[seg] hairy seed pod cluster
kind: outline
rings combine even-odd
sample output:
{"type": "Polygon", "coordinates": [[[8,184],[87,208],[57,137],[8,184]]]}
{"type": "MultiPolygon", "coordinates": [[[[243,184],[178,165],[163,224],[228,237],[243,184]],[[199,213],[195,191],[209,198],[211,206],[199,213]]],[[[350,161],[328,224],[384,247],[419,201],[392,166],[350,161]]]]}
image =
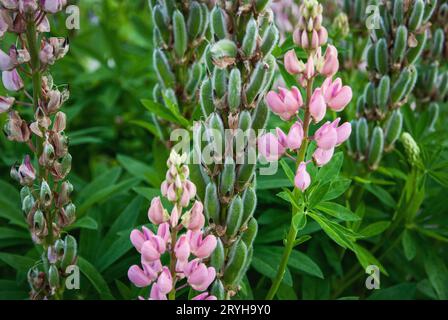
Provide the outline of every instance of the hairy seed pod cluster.
{"type": "Polygon", "coordinates": [[[368,46],[366,54],[367,68],[371,81],[366,85],[363,93],[358,99],[356,109],[358,119],[352,122],[354,133],[349,145],[349,149],[354,158],[365,161],[371,171],[377,169],[384,151],[388,151],[394,148],[394,144],[401,135],[403,119],[399,108],[407,102],[417,83],[418,75],[416,63],[420,58],[430,36],[429,21],[434,11],[435,5],[430,1],[417,0],[411,1],[396,0],[390,1],[379,7],[380,17],[375,22],[378,28],[372,28],[370,36],[371,42],[368,46]]]}
{"type": "Polygon", "coordinates": [[[255,1],[219,1],[210,13],[210,26],[212,34],[212,41],[205,51],[207,74],[200,88],[200,103],[204,121],[195,125],[193,134],[199,138],[194,148],[200,164],[190,166],[192,180],[198,187],[198,195],[203,199],[205,214],[211,230],[219,239],[217,249],[212,256],[212,265],[217,269],[217,279],[213,286],[212,292],[218,299],[229,298],[238,292],[240,283],[251,262],[252,244],[257,232],[257,223],[253,216],[257,201],[255,193],[255,147],[247,141],[256,141],[255,137],[245,139],[242,135],[252,129],[256,130],[264,128],[269,112],[264,100],[265,95],[272,83],[277,62],[271,53],[277,43],[279,36],[278,31],[273,21],[273,14],[268,0],[255,1]],[[245,141],[242,145],[236,141],[245,141]]]}
{"type": "Polygon", "coordinates": [[[66,4],[64,0],[2,1],[0,20],[0,38],[7,33],[22,41],[14,41],[8,52],[0,51],[0,66],[3,84],[8,92],[23,92],[26,85],[24,78],[29,79],[32,95],[25,94],[31,101],[19,101],[12,97],[0,97],[0,113],[8,111],[8,118],[3,131],[9,140],[26,144],[34,156],[25,155],[23,162],[14,166],[11,170],[11,175],[22,187],[20,194],[22,202],[21,206],[30,230],[33,242],[43,247],[42,259],[29,270],[28,275],[32,299],[48,299],[61,296],[64,290],[64,280],[68,267],[77,261],[77,242],[70,234],[63,237],[64,229],[76,220],[76,207],[71,201],[73,186],[66,178],[71,169],[72,157],[68,151],[69,140],[66,134],[66,115],[60,109],[69,96],[68,90],[54,84],[50,72],[49,67],[65,56],[69,48],[68,39],[46,36],[50,31],[49,15],[61,11],[66,4]],[[34,119],[25,119],[26,113],[21,114],[23,105],[33,107],[34,119]]]}
{"type": "MultiPolygon", "coordinates": [[[[158,82],[153,90],[153,100],[163,105],[170,110],[180,114],[190,120],[198,100],[198,89],[205,74],[205,67],[201,61],[207,41],[209,21],[209,10],[206,1],[198,0],[192,1],[170,0],[149,0],[154,25],[153,34],[154,47],[153,58],[153,68],[157,76],[158,82]]],[[[157,125],[161,120],[153,118],[157,125]]]]}

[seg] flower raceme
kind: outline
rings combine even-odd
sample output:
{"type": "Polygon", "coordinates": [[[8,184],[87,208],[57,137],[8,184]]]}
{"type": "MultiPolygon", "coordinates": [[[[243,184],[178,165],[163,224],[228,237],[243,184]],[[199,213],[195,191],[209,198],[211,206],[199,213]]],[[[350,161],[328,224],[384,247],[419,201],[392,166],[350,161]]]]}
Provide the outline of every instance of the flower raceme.
{"type": "MultiPolygon", "coordinates": [[[[185,164],[186,157],[179,155],[173,151],[168,161],[169,170],[161,187],[162,194],[174,205],[170,214],[164,207],[159,196],[154,198],[148,211],[148,218],[155,228],[155,232],[144,226],[141,231],[136,229],[131,232],[130,239],[133,245],[141,255],[141,266],[135,265],[131,266],[128,271],[128,276],[131,282],[138,287],[144,288],[151,286],[148,299],[155,300],[175,299],[176,283],[185,279],[187,284],[196,291],[206,291],[217,275],[215,269],[206,265],[204,261],[209,258],[217,245],[217,238],[213,235],[206,235],[203,231],[205,221],[203,204],[196,200],[189,210],[182,214],[182,210],[187,207],[196,194],[196,186],[188,179],[189,173],[188,168],[185,164]],[[161,259],[165,255],[169,255],[171,260],[170,267],[164,266],[161,259]],[[178,237],[178,233],[185,229],[184,233],[178,237]]],[[[217,300],[214,296],[204,292],[192,299],[199,300],[217,300]]]]}
{"type": "MultiPolygon", "coordinates": [[[[294,50],[291,50],[285,54],[284,61],[285,68],[290,74],[298,76],[298,81],[307,91],[310,95],[305,105],[298,87],[293,87],[289,90],[284,88],[278,88],[279,92],[272,91],[267,94],[266,101],[271,110],[283,120],[288,121],[296,115],[297,119],[291,127],[289,133],[285,134],[280,128],[276,128],[276,133],[268,133],[260,137],[258,141],[259,152],[269,161],[276,161],[289,151],[298,152],[306,141],[305,149],[308,146],[308,141],[314,141],[317,147],[314,152],[312,157],[316,166],[321,167],[327,164],[334,154],[335,148],[348,139],[351,133],[351,125],[347,122],[340,125],[341,118],[324,123],[316,130],[314,136],[308,136],[308,130],[311,120],[318,125],[325,117],[328,108],[336,112],[340,112],[348,105],[352,98],[352,91],[350,87],[342,84],[341,78],[332,79],[339,67],[337,48],[329,44],[325,53],[322,57],[320,44],[311,48],[306,65],[298,59],[294,50]],[[319,75],[326,78],[320,87],[312,89],[313,79],[319,75]],[[304,109],[305,116],[303,120],[299,118],[299,109],[304,109]]],[[[295,179],[295,186],[303,192],[310,186],[311,180],[306,168],[308,162],[298,161],[298,167],[295,179]]],[[[296,40],[296,43],[302,46],[306,40],[296,40]]]]}

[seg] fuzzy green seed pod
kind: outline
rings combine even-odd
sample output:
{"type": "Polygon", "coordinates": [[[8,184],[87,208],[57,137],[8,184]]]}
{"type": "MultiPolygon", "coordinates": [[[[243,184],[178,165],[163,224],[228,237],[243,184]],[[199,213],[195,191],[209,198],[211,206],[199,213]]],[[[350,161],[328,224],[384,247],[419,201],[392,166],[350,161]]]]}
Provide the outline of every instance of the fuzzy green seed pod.
{"type": "Polygon", "coordinates": [[[215,68],[213,74],[213,87],[217,98],[222,98],[227,92],[227,80],[228,74],[226,69],[215,68]]]}
{"type": "Polygon", "coordinates": [[[175,83],[175,77],[172,71],[169,63],[164,53],[159,49],[154,49],[153,60],[154,68],[155,70],[160,83],[162,83],[165,88],[170,88],[174,87],[175,83]]]}
{"type": "Polygon", "coordinates": [[[227,214],[226,225],[226,234],[230,237],[235,237],[238,232],[241,226],[243,215],[243,204],[242,200],[240,196],[235,196],[230,203],[227,214]]]}
{"type": "Polygon", "coordinates": [[[388,51],[386,40],[383,38],[381,38],[376,45],[375,50],[375,62],[377,70],[382,74],[387,74],[389,68],[388,51]]]}
{"type": "Polygon", "coordinates": [[[408,64],[410,65],[415,63],[421,55],[422,52],[426,45],[428,35],[428,31],[427,30],[422,33],[416,36],[417,42],[418,43],[416,47],[409,49],[407,55],[408,64]]]}
{"type": "Polygon", "coordinates": [[[368,47],[367,52],[367,65],[369,70],[376,70],[376,43],[373,43],[368,47]]]}
{"type": "Polygon", "coordinates": [[[186,51],[188,43],[188,38],[185,21],[183,14],[178,10],[176,10],[173,15],[173,23],[174,45],[174,51],[178,58],[182,58],[186,51]]]}
{"type": "Polygon", "coordinates": [[[237,177],[238,185],[243,186],[247,184],[253,176],[255,171],[255,164],[247,163],[247,161],[245,161],[245,163],[240,166],[238,172],[237,177]]]}
{"type": "Polygon", "coordinates": [[[364,94],[363,94],[359,96],[356,103],[356,113],[357,117],[359,117],[363,116],[366,112],[366,105],[365,98],[364,94]]]}
{"type": "Polygon", "coordinates": [[[432,63],[428,66],[426,66],[427,70],[426,71],[426,76],[424,85],[427,87],[429,92],[431,92],[437,88],[438,77],[439,73],[439,65],[438,61],[432,63]]]}
{"type": "Polygon", "coordinates": [[[268,6],[269,5],[271,0],[255,0],[255,6],[256,12],[260,13],[261,12],[265,10],[268,6]]]}
{"type": "Polygon", "coordinates": [[[399,110],[395,110],[389,117],[387,121],[386,120],[385,131],[385,137],[387,148],[388,149],[389,149],[393,146],[400,136],[401,134],[403,123],[403,117],[400,111],[399,110]]]}
{"type": "Polygon", "coordinates": [[[403,25],[400,25],[397,29],[396,34],[395,41],[394,39],[393,57],[393,61],[399,63],[403,61],[406,51],[407,48],[408,34],[407,28],[403,25]]]}
{"type": "Polygon", "coordinates": [[[28,186],[25,186],[21,188],[20,193],[21,202],[23,203],[24,199],[28,196],[32,195],[30,190],[28,186]]]}
{"type": "Polygon", "coordinates": [[[229,261],[226,266],[224,273],[223,279],[226,284],[232,285],[236,284],[237,281],[244,268],[247,256],[247,252],[248,252],[246,244],[241,240],[235,242],[232,247],[230,251],[229,257],[229,261]]]}
{"type": "Polygon", "coordinates": [[[247,110],[243,110],[239,115],[239,121],[238,128],[245,132],[250,128],[252,120],[250,112],[247,110]]]}
{"type": "Polygon", "coordinates": [[[276,64],[276,60],[274,56],[273,55],[270,55],[266,56],[264,61],[267,68],[267,72],[261,89],[259,93],[259,95],[265,95],[265,94],[271,87],[275,76],[276,64]]]}
{"type": "Polygon", "coordinates": [[[214,110],[213,91],[213,89],[212,84],[210,79],[207,79],[203,81],[203,82],[200,89],[200,102],[202,113],[204,117],[208,117],[214,110]]]}
{"type": "Polygon", "coordinates": [[[445,36],[443,30],[444,29],[438,28],[434,33],[433,41],[432,44],[432,48],[431,52],[434,57],[440,57],[442,54],[444,46],[445,40],[445,36]]]}
{"type": "Polygon", "coordinates": [[[247,230],[243,233],[242,238],[242,239],[248,248],[252,247],[253,242],[255,239],[258,232],[258,224],[256,220],[257,219],[251,218],[247,224],[247,230]]]}
{"type": "Polygon", "coordinates": [[[409,18],[408,24],[409,30],[414,31],[418,29],[421,25],[422,24],[425,7],[424,1],[422,0],[415,0],[413,5],[411,14],[409,18]]]}
{"type": "Polygon", "coordinates": [[[217,300],[224,300],[225,298],[225,291],[224,286],[221,280],[217,279],[216,279],[213,284],[211,288],[210,293],[211,294],[217,298],[217,300]]]}
{"type": "Polygon", "coordinates": [[[77,243],[75,238],[69,235],[68,234],[65,238],[64,243],[64,253],[61,262],[61,268],[64,270],[75,261],[77,254],[77,243]]]}
{"type": "Polygon", "coordinates": [[[385,110],[387,106],[389,98],[390,90],[390,79],[388,75],[386,75],[381,78],[377,90],[377,105],[378,105],[380,109],[385,110]]]}
{"type": "Polygon", "coordinates": [[[217,6],[215,6],[211,12],[210,17],[211,15],[211,24],[214,35],[219,39],[223,39],[226,38],[227,34],[227,25],[226,23],[224,14],[221,8],[217,6]]]}
{"type": "Polygon", "coordinates": [[[437,6],[437,0],[427,0],[425,3],[425,9],[424,11],[422,23],[424,24],[428,22],[432,16],[437,6]]]}
{"type": "Polygon", "coordinates": [[[210,266],[214,267],[217,272],[221,271],[224,265],[225,259],[225,252],[223,244],[221,239],[217,237],[217,244],[215,249],[211,255],[210,258],[210,266]]]}
{"type": "Polygon", "coordinates": [[[405,132],[401,135],[400,139],[403,145],[410,164],[415,167],[421,164],[421,152],[420,148],[414,139],[409,133],[405,132]]]}
{"type": "Polygon", "coordinates": [[[34,213],[33,218],[33,228],[40,231],[44,229],[45,223],[45,217],[42,211],[38,210],[34,213]]]}
{"type": "Polygon", "coordinates": [[[381,127],[375,127],[372,133],[368,155],[368,164],[370,168],[370,169],[375,170],[377,169],[382,157],[383,152],[384,148],[384,136],[383,131],[381,127]]]}
{"type": "Polygon", "coordinates": [[[185,88],[186,91],[189,97],[190,96],[191,97],[195,95],[198,87],[201,82],[203,75],[203,71],[202,64],[200,63],[194,63],[192,67],[190,68],[189,73],[189,79],[185,88]]]}
{"type": "Polygon", "coordinates": [[[213,60],[214,64],[220,68],[224,68],[234,63],[237,52],[237,48],[236,44],[232,41],[228,39],[222,39],[211,46],[210,52],[213,60]]]}
{"type": "Polygon", "coordinates": [[[395,21],[396,24],[402,24],[404,20],[404,9],[403,0],[395,0],[394,2],[393,13],[393,17],[395,21]]]}
{"type": "Polygon", "coordinates": [[[35,200],[31,194],[26,196],[25,197],[22,202],[22,211],[26,214],[28,214],[32,208],[33,208],[35,204],[35,200]]]}
{"type": "Polygon", "coordinates": [[[189,178],[195,185],[197,190],[197,194],[199,198],[203,201],[205,197],[205,190],[207,185],[210,181],[210,179],[208,175],[204,172],[204,169],[201,164],[194,164],[192,160],[193,160],[193,150],[190,154],[190,158],[191,160],[189,166],[190,175],[189,178]]]}
{"type": "Polygon", "coordinates": [[[379,21],[378,19],[379,28],[374,28],[373,31],[377,39],[381,39],[386,37],[388,33],[387,34],[384,18],[380,16],[379,18],[378,16],[379,21]]]}
{"type": "Polygon", "coordinates": [[[253,130],[259,130],[264,129],[267,123],[269,116],[269,112],[270,112],[268,107],[264,100],[258,104],[258,105],[255,110],[252,118],[252,122],[251,126],[253,130]]]}
{"type": "Polygon", "coordinates": [[[201,10],[201,6],[198,2],[194,1],[190,4],[189,14],[187,22],[187,27],[188,31],[189,39],[192,40],[196,39],[202,32],[203,21],[202,20],[203,18],[201,10]]]}
{"type": "Polygon", "coordinates": [[[54,289],[58,288],[60,285],[60,281],[59,272],[56,266],[55,265],[51,265],[48,272],[48,281],[51,288],[54,289]]]}
{"type": "Polygon", "coordinates": [[[395,82],[395,83],[392,88],[391,93],[391,100],[393,104],[397,103],[401,101],[405,98],[405,94],[406,88],[409,84],[411,80],[411,74],[408,68],[404,69],[406,70],[403,70],[399,77],[395,82]]]}
{"type": "Polygon", "coordinates": [[[241,48],[243,52],[246,57],[251,57],[253,54],[257,46],[258,30],[257,23],[252,17],[247,24],[241,48]]]}
{"type": "Polygon", "coordinates": [[[207,70],[209,73],[213,73],[215,66],[213,62],[213,60],[211,52],[211,45],[209,45],[205,48],[204,53],[204,58],[207,69],[207,70]]]}
{"type": "Polygon", "coordinates": [[[169,43],[170,39],[170,36],[168,22],[168,18],[163,8],[160,4],[157,4],[153,9],[152,11],[153,21],[162,38],[164,42],[165,43],[169,43]]]}
{"type": "Polygon", "coordinates": [[[439,117],[440,109],[439,104],[435,102],[434,102],[430,104],[428,111],[429,115],[429,120],[430,118],[428,129],[429,131],[433,131],[439,117]]]}
{"type": "Polygon", "coordinates": [[[218,191],[215,183],[214,182],[210,182],[207,186],[206,188],[204,206],[205,213],[207,218],[213,220],[214,224],[219,224],[220,222],[220,204],[218,196],[218,191]]]}
{"type": "Polygon", "coordinates": [[[414,65],[410,65],[408,68],[410,76],[410,79],[406,86],[404,93],[404,97],[407,97],[413,91],[417,81],[418,75],[418,73],[416,68],[414,65]]]}
{"type": "Polygon", "coordinates": [[[264,56],[266,56],[270,54],[275,47],[278,42],[279,38],[279,33],[277,28],[273,25],[270,25],[264,33],[263,36],[260,49],[264,56]]]}
{"type": "Polygon", "coordinates": [[[246,100],[249,105],[253,102],[259,93],[265,80],[265,79],[267,72],[265,65],[263,62],[258,62],[251,76],[250,81],[246,89],[246,100]]]}
{"type": "Polygon", "coordinates": [[[235,180],[235,163],[232,157],[226,157],[223,170],[220,177],[220,193],[223,195],[233,194],[233,191],[235,180]]]}
{"type": "Polygon", "coordinates": [[[252,218],[256,208],[257,202],[257,198],[255,190],[253,187],[248,187],[244,192],[242,196],[242,200],[244,205],[243,212],[243,214],[242,225],[246,225],[251,218],[252,218]]]}
{"type": "Polygon", "coordinates": [[[368,83],[366,86],[364,93],[364,97],[366,104],[367,108],[371,110],[376,106],[376,94],[375,87],[373,83],[368,83]]]}
{"type": "Polygon", "coordinates": [[[355,154],[357,151],[357,120],[352,120],[351,122],[352,132],[347,142],[347,146],[350,153],[351,154],[355,154]]]}
{"type": "Polygon", "coordinates": [[[40,191],[40,202],[44,207],[48,207],[51,205],[53,196],[52,197],[52,192],[49,185],[48,184],[44,179],[41,184],[40,191]]]}
{"type": "Polygon", "coordinates": [[[163,1],[165,8],[166,11],[169,16],[172,16],[176,7],[176,0],[163,0],[163,1]]]}
{"type": "Polygon", "coordinates": [[[364,118],[362,118],[358,120],[356,132],[357,133],[356,140],[356,144],[357,150],[360,154],[365,155],[369,144],[369,130],[367,120],[364,118]]]}
{"type": "Polygon", "coordinates": [[[201,3],[200,6],[201,23],[200,28],[200,32],[198,36],[199,37],[204,37],[206,33],[209,29],[209,10],[206,4],[205,3],[201,3]]]}
{"type": "Polygon", "coordinates": [[[444,72],[439,78],[438,91],[438,95],[440,100],[443,100],[448,93],[448,72],[444,72]]]}
{"type": "Polygon", "coordinates": [[[229,77],[228,90],[228,97],[227,95],[228,105],[231,112],[236,112],[240,104],[241,100],[241,74],[238,68],[233,68],[230,73],[229,77]]]}

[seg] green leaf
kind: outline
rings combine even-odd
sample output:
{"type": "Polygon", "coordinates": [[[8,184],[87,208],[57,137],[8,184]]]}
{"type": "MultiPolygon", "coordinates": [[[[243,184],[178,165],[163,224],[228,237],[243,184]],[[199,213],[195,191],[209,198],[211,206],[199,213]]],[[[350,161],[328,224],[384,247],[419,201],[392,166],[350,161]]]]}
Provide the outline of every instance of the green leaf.
{"type": "Polygon", "coordinates": [[[382,233],[389,227],[391,223],[388,221],[381,221],[370,224],[366,227],[360,231],[358,232],[362,235],[367,238],[372,237],[378,235],[382,233]]]}
{"type": "Polygon", "coordinates": [[[346,190],[350,187],[351,181],[350,179],[344,178],[339,178],[331,182],[331,185],[330,189],[325,195],[322,200],[327,201],[335,199],[339,197],[346,192],[346,190]]]}
{"type": "MultiPolygon", "coordinates": [[[[278,266],[278,264],[276,264],[276,261],[279,262],[280,260],[272,261],[272,259],[267,260],[261,259],[256,256],[254,256],[252,260],[251,265],[256,271],[265,276],[271,279],[275,278],[277,272],[278,266]]],[[[292,286],[293,282],[291,274],[288,268],[286,268],[284,276],[282,282],[286,284],[287,285],[292,286]]]]}
{"type": "Polygon", "coordinates": [[[291,183],[294,184],[295,175],[293,171],[286,161],[283,158],[282,160],[281,158],[280,163],[282,167],[284,172],[288,178],[291,183]]]}
{"type": "Polygon", "coordinates": [[[134,187],[133,190],[138,194],[142,196],[148,200],[151,201],[153,198],[161,195],[161,193],[160,189],[151,188],[143,187],[134,187]]]}
{"type": "Polygon", "coordinates": [[[295,229],[300,231],[301,230],[305,227],[307,222],[306,216],[307,215],[302,212],[299,213],[294,215],[292,219],[292,223],[295,229]]]}
{"type": "Polygon", "coordinates": [[[158,186],[160,181],[159,180],[157,172],[151,167],[139,161],[127,156],[123,155],[117,155],[117,159],[121,166],[132,175],[137,178],[141,179],[144,177],[149,184],[153,186],[158,186]]]}
{"type": "Polygon", "coordinates": [[[28,231],[20,230],[13,229],[8,227],[0,227],[0,239],[27,239],[31,240],[31,237],[28,231]]]}
{"type": "Polygon", "coordinates": [[[413,260],[417,253],[415,240],[413,236],[409,230],[405,230],[403,233],[402,238],[402,244],[405,255],[408,261],[409,261],[413,260]]]}
{"type": "Polygon", "coordinates": [[[364,269],[365,270],[368,266],[373,265],[377,266],[380,270],[382,272],[386,275],[388,275],[387,271],[386,270],[378,260],[367,250],[361,246],[357,244],[354,244],[354,251],[361,265],[364,269]]]}
{"type": "Polygon", "coordinates": [[[111,246],[112,249],[106,250],[102,256],[98,259],[97,264],[101,272],[105,270],[126,253],[133,247],[129,239],[130,229],[129,232],[123,235],[116,240],[111,246]]]}
{"type": "Polygon", "coordinates": [[[98,229],[98,225],[96,221],[92,218],[88,216],[84,216],[86,217],[81,218],[71,225],[67,227],[68,232],[69,231],[74,229],[81,228],[93,230],[97,230],[98,229]]]}
{"type": "Polygon", "coordinates": [[[343,161],[343,152],[339,152],[335,154],[330,162],[319,170],[317,177],[317,181],[321,182],[319,183],[324,183],[333,180],[339,173],[341,169],[343,161]]]}
{"type": "Polygon", "coordinates": [[[426,256],[424,263],[425,270],[432,285],[437,294],[438,298],[441,300],[448,300],[448,269],[443,260],[434,252],[430,251],[426,256]]]}
{"type": "Polygon", "coordinates": [[[35,263],[35,260],[29,257],[7,253],[0,253],[0,260],[2,261],[16,270],[22,272],[27,272],[31,266],[32,267],[35,263]]]}
{"type": "Polygon", "coordinates": [[[277,194],[278,197],[284,200],[289,203],[296,208],[299,209],[299,207],[297,203],[297,201],[294,197],[294,195],[291,191],[287,189],[282,189],[285,190],[277,194]]]}
{"type": "Polygon", "coordinates": [[[290,258],[288,262],[288,266],[296,270],[301,271],[318,278],[324,279],[323,273],[322,272],[319,266],[307,255],[299,251],[295,250],[292,250],[290,258]]]}
{"type": "Polygon", "coordinates": [[[339,204],[332,202],[320,202],[316,207],[316,209],[328,214],[334,217],[343,221],[357,221],[361,218],[352,212],[347,208],[339,204]]]}
{"type": "Polygon", "coordinates": [[[327,183],[320,183],[314,188],[309,197],[308,202],[308,208],[312,209],[313,208],[322,201],[322,200],[329,190],[331,185],[328,181],[327,183]]]}
{"type": "Polygon", "coordinates": [[[367,184],[364,186],[366,190],[373,194],[382,203],[386,206],[392,209],[396,208],[396,202],[390,194],[383,188],[376,185],[373,185],[367,184]]]}
{"type": "Polygon", "coordinates": [[[161,135],[161,134],[157,127],[153,124],[143,120],[132,120],[128,122],[134,124],[147,130],[157,138],[160,140],[164,139],[163,138],[161,135]]]}
{"type": "Polygon", "coordinates": [[[118,180],[121,174],[122,170],[120,167],[115,167],[105,172],[96,178],[81,190],[80,189],[76,199],[77,207],[79,207],[79,204],[85,202],[91,195],[99,190],[103,189],[112,185],[118,180]]]}
{"type": "Polygon", "coordinates": [[[102,276],[95,267],[82,257],[78,257],[77,265],[79,266],[80,270],[87,278],[92,284],[100,295],[101,299],[106,300],[112,300],[114,299],[106,282],[102,276]]]}
{"type": "Polygon", "coordinates": [[[391,287],[382,289],[376,290],[368,297],[368,300],[411,300],[415,299],[416,288],[416,284],[412,283],[403,283],[391,287]]]}

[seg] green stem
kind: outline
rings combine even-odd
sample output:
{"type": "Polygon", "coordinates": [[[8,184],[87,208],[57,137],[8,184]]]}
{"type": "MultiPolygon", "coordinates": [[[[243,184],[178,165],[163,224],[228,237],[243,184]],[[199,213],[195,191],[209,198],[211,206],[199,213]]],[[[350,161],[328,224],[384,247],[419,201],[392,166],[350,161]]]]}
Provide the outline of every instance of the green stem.
{"type": "MultiPolygon", "coordinates": [[[[266,300],[272,300],[277,292],[284,276],[290,256],[294,247],[295,239],[297,238],[298,230],[293,224],[294,218],[297,214],[304,214],[293,207],[291,223],[287,237],[285,246],[279,268],[271,286],[266,297],[266,300]]],[[[308,133],[311,120],[311,116],[310,112],[309,107],[313,86],[313,78],[307,81],[307,93],[305,109],[305,114],[303,126],[304,134],[304,139],[298,153],[297,161],[296,165],[298,165],[305,160],[306,152],[308,148],[309,142],[308,133]]]]}

